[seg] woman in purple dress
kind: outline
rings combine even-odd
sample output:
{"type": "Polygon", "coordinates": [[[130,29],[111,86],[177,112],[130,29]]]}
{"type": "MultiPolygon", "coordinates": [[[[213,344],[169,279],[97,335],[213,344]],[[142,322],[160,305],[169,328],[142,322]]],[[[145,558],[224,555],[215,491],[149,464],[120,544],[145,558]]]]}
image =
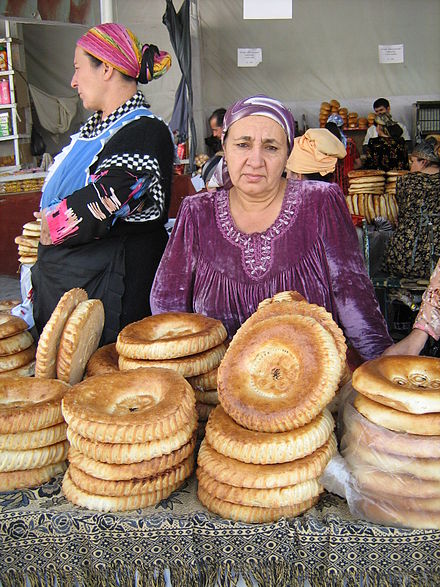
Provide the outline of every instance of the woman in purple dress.
{"type": "Polygon", "coordinates": [[[366,273],[356,234],[340,188],[335,184],[313,181],[286,180],[283,176],[287,159],[293,145],[294,121],[290,111],[276,100],[260,94],[239,101],[228,109],[224,119],[222,139],[224,148],[225,180],[222,189],[185,198],[181,205],[172,234],[155,277],[150,300],[153,314],[170,311],[196,312],[222,320],[231,338],[241,324],[256,310],[260,301],[284,290],[296,290],[310,302],[325,307],[342,327],[349,342],[365,360],[378,356],[392,343],[375,297],[372,285],[366,273]]]}

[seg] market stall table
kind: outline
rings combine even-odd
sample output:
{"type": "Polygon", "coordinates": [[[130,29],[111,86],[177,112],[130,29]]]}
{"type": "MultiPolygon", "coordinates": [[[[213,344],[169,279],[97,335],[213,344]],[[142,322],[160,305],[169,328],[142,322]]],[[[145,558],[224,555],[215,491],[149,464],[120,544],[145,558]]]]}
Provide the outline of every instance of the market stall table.
{"type": "Polygon", "coordinates": [[[266,524],[247,524],[224,519],[209,513],[196,498],[196,482],[194,474],[190,480],[157,506],[125,513],[99,513],[73,506],[62,495],[59,477],[33,490],[0,493],[0,586],[7,587],[47,585],[60,587],[67,585],[103,586],[164,585],[164,572],[169,573],[173,587],[213,585],[227,586],[231,578],[238,577],[266,587],[290,585],[334,585],[415,586],[438,585],[440,581],[440,531],[400,529],[376,525],[353,519],[344,500],[332,494],[325,494],[315,507],[299,517],[266,524]]]}

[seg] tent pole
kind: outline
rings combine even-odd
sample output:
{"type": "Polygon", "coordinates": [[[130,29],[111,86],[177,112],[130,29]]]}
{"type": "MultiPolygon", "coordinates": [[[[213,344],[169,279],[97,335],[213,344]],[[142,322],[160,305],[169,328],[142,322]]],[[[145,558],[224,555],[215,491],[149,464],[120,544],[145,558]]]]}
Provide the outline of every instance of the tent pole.
{"type": "Polygon", "coordinates": [[[113,22],[113,0],[100,0],[100,8],[101,20],[101,24],[105,23],[109,23],[113,22]]]}

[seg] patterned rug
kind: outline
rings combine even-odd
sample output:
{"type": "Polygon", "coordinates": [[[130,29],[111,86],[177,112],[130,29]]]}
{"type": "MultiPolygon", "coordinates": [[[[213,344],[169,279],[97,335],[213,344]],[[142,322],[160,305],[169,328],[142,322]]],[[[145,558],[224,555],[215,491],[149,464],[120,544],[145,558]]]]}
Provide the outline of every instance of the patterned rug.
{"type": "Polygon", "coordinates": [[[0,584],[4,587],[38,586],[43,585],[61,587],[75,585],[107,587],[165,586],[164,571],[168,571],[173,587],[236,586],[239,576],[247,585],[276,586],[301,586],[306,580],[313,586],[345,586],[372,585],[376,587],[440,585],[440,532],[435,530],[411,530],[380,526],[353,519],[344,500],[332,494],[325,494],[315,507],[299,517],[266,524],[246,524],[223,519],[207,511],[196,498],[195,476],[157,506],[120,514],[98,513],[74,506],[65,499],[61,491],[61,476],[34,490],[20,490],[0,494],[0,584]]]}

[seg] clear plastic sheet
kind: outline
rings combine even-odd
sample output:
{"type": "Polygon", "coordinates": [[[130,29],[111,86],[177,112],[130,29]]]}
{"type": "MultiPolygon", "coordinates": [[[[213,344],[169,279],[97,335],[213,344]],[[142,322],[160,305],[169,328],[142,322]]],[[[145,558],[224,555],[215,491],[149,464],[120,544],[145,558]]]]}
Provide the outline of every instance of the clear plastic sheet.
{"type": "Polygon", "coordinates": [[[427,436],[391,431],[383,427],[372,423],[354,408],[353,403],[356,393],[349,382],[341,391],[339,415],[337,425],[340,453],[329,462],[321,481],[326,489],[345,498],[353,516],[375,523],[400,527],[440,529],[440,436],[427,436]]]}

